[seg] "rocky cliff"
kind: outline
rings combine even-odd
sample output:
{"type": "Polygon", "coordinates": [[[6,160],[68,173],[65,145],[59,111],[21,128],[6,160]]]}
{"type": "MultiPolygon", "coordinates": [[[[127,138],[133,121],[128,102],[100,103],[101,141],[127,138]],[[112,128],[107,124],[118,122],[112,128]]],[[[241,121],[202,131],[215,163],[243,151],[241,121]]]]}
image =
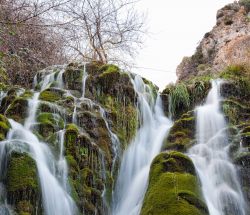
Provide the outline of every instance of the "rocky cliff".
{"type": "Polygon", "coordinates": [[[249,18],[250,20],[249,7],[245,4],[236,2],[231,4],[227,5],[218,11],[216,17],[217,19],[216,24],[212,30],[204,35],[204,36],[196,50],[195,54],[190,57],[184,57],[177,69],[177,73],[179,80],[184,80],[195,76],[200,75],[215,73],[219,72],[228,66],[234,64],[241,64],[249,62],[250,54],[250,25],[249,18]]]}

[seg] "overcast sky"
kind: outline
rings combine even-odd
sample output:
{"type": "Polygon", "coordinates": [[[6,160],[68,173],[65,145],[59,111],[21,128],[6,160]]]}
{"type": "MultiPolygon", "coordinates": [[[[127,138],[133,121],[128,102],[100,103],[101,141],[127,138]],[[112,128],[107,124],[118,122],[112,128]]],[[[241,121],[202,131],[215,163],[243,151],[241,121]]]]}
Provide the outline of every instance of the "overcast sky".
{"type": "Polygon", "coordinates": [[[133,71],[147,78],[152,81],[162,89],[170,82],[175,82],[176,78],[175,72],[177,66],[181,61],[184,56],[189,56],[193,54],[199,42],[203,37],[206,32],[210,31],[215,24],[216,20],[216,12],[225,5],[234,1],[232,0],[152,0],[141,0],[138,6],[138,10],[147,12],[147,24],[150,34],[146,39],[144,47],[138,52],[140,53],[137,59],[137,66],[152,69],[134,69],[133,71]]]}

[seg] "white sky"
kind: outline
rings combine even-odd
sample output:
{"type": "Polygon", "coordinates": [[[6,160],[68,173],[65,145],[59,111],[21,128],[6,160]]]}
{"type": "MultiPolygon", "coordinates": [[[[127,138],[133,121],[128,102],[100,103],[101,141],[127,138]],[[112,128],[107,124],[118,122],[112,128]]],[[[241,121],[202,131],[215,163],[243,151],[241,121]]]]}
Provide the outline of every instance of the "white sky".
{"type": "Polygon", "coordinates": [[[151,69],[134,69],[133,71],[154,82],[162,90],[169,82],[175,82],[176,78],[175,72],[177,66],[181,61],[184,56],[191,56],[194,52],[199,42],[203,37],[206,32],[210,31],[215,24],[216,20],[216,12],[225,5],[234,1],[232,0],[155,0],[141,0],[138,6],[139,11],[146,11],[147,15],[147,24],[150,35],[146,39],[144,47],[139,51],[139,55],[136,62],[138,67],[153,68],[151,69]],[[155,69],[162,70],[164,71],[158,71],[155,69]]]}

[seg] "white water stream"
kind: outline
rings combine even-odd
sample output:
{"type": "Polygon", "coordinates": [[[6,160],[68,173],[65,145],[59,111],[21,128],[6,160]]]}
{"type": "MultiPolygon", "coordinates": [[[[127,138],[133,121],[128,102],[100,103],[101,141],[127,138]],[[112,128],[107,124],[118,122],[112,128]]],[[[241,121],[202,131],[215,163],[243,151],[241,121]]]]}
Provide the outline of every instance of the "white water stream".
{"type": "MultiPolygon", "coordinates": [[[[24,152],[34,159],[37,167],[38,175],[42,196],[43,207],[45,215],[73,215],[79,213],[76,206],[70,195],[70,190],[68,184],[67,173],[67,164],[63,154],[64,147],[64,130],[58,131],[59,153],[59,159],[55,158],[47,144],[40,141],[32,132],[33,127],[36,123],[37,111],[40,103],[39,98],[40,93],[35,91],[33,98],[28,101],[28,115],[23,125],[11,119],[9,119],[11,126],[11,130],[9,131],[7,139],[0,144],[0,169],[1,175],[4,175],[6,170],[6,163],[7,155],[13,151],[24,152]]],[[[55,80],[55,73],[54,73],[43,76],[41,91],[45,89],[55,80]]],[[[63,82],[62,78],[63,70],[61,70],[58,75],[57,79],[59,87],[63,87],[63,82]]],[[[7,214],[11,213],[6,204],[4,208],[3,205],[0,209],[7,214]]],[[[4,195],[4,192],[0,193],[4,195]]]]}
{"type": "Polygon", "coordinates": [[[237,177],[236,167],[232,163],[228,155],[228,148],[229,144],[226,130],[227,126],[224,116],[220,109],[220,100],[221,102],[220,92],[221,80],[214,80],[212,83],[212,88],[207,97],[205,104],[196,108],[196,132],[197,144],[190,149],[189,155],[193,161],[202,183],[202,191],[208,207],[210,215],[244,215],[244,201],[239,183],[237,177]]]}
{"type": "Polygon", "coordinates": [[[170,120],[164,116],[161,101],[159,95],[154,103],[154,96],[150,88],[145,84],[140,76],[135,76],[135,78],[131,80],[138,95],[138,103],[140,126],[135,138],[125,152],[122,159],[116,186],[113,196],[113,202],[112,215],[137,215],[139,214],[147,187],[150,165],[155,156],[159,153],[163,142],[172,124],[170,120]]]}

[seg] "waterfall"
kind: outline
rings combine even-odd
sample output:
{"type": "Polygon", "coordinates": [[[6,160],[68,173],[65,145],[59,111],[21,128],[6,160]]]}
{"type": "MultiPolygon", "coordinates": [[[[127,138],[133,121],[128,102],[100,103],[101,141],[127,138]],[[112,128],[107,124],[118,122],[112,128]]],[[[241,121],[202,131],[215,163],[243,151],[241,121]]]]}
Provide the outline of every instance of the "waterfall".
{"type": "Polygon", "coordinates": [[[209,210],[210,215],[227,215],[231,214],[238,215],[244,215],[244,201],[237,176],[236,169],[229,158],[228,151],[229,142],[226,130],[227,126],[225,119],[220,109],[220,100],[221,102],[220,92],[221,80],[214,80],[212,83],[212,87],[207,97],[205,104],[196,108],[196,132],[197,144],[190,149],[189,155],[193,161],[201,181],[203,194],[209,210]]]}
{"type": "MultiPolygon", "coordinates": [[[[59,146],[59,159],[56,158],[47,144],[40,141],[32,132],[33,126],[36,122],[37,111],[40,103],[39,98],[40,92],[35,92],[32,98],[28,100],[28,109],[27,111],[28,115],[23,125],[11,119],[9,121],[11,127],[6,140],[1,142],[0,147],[0,172],[2,176],[5,175],[7,155],[14,151],[28,154],[35,162],[37,167],[38,175],[42,197],[42,206],[46,215],[73,215],[79,213],[76,206],[70,195],[70,191],[68,183],[68,173],[67,164],[64,155],[64,138],[65,130],[58,131],[57,138],[59,146]]],[[[50,74],[48,74],[43,77],[41,90],[46,89],[55,79],[55,71],[50,74]]],[[[11,214],[11,211],[6,203],[1,200],[3,203],[0,208],[1,214],[11,214]]],[[[58,85],[63,87],[62,75],[65,70],[61,70],[57,77],[58,85]]],[[[4,188],[1,182],[0,199],[6,199],[4,188]]],[[[34,78],[34,85],[37,85],[37,78],[34,78]]]]}
{"type": "Polygon", "coordinates": [[[64,144],[65,130],[60,130],[57,135],[58,135],[57,137],[59,144],[60,151],[59,156],[58,166],[59,172],[57,177],[59,178],[64,189],[70,193],[70,190],[68,184],[68,169],[67,162],[64,156],[64,144]]]}
{"type": "Polygon", "coordinates": [[[84,63],[84,69],[82,79],[82,98],[85,98],[85,92],[86,86],[86,82],[88,75],[86,69],[86,64],[88,63],[84,63]]]}
{"type": "Polygon", "coordinates": [[[65,71],[65,67],[66,67],[65,65],[64,68],[61,69],[57,76],[56,80],[58,88],[63,89],[64,88],[63,75],[65,71]]]}
{"type": "Polygon", "coordinates": [[[0,106],[3,99],[6,95],[6,93],[2,91],[0,91],[0,106]]]}
{"type": "Polygon", "coordinates": [[[158,96],[155,103],[154,96],[150,88],[145,84],[140,76],[135,76],[135,78],[131,80],[138,97],[138,105],[140,126],[134,139],[130,144],[128,148],[124,153],[121,164],[115,190],[113,196],[113,205],[112,209],[113,215],[139,215],[143,200],[147,187],[150,165],[155,156],[159,153],[163,142],[171,126],[170,120],[164,116],[160,97],[158,96]]]}
{"type": "Polygon", "coordinates": [[[46,215],[53,215],[58,214],[69,215],[76,214],[76,207],[73,200],[70,196],[63,188],[59,182],[54,174],[53,167],[56,161],[49,148],[45,143],[40,142],[36,136],[30,130],[18,123],[10,119],[9,121],[12,128],[9,133],[7,139],[3,144],[2,142],[0,148],[4,147],[7,151],[9,148],[14,151],[19,151],[28,153],[34,160],[36,164],[38,172],[38,176],[42,193],[43,204],[44,210],[46,215]]]}

